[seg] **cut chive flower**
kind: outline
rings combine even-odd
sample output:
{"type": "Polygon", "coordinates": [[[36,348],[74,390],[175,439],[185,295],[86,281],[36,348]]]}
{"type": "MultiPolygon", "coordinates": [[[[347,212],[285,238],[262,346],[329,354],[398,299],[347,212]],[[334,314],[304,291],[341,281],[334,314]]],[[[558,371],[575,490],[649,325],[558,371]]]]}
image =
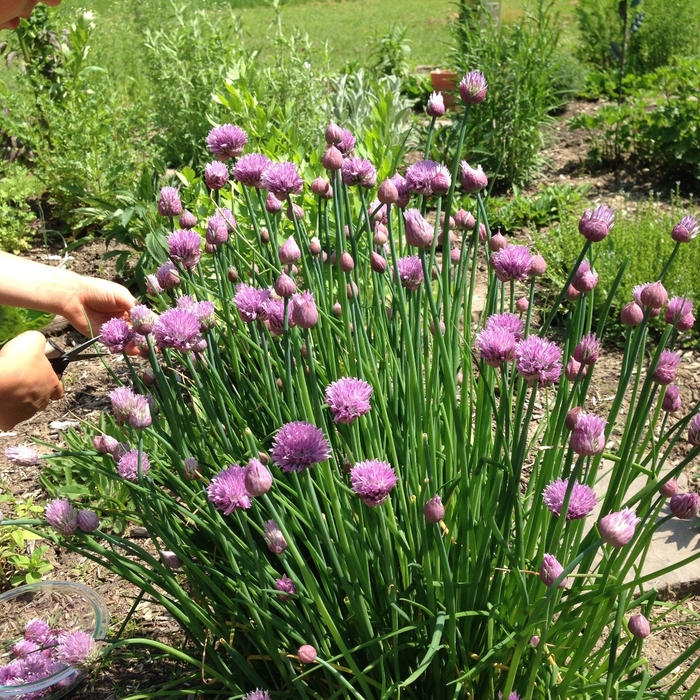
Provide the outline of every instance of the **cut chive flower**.
{"type": "Polygon", "coordinates": [[[27,446],[9,446],[5,451],[5,457],[10,463],[16,466],[36,466],[39,462],[39,456],[37,452],[34,448],[27,446]]]}
{"type": "Polygon", "coordinates": [[[101,338],[100,342],[105,345],[112,354],[123,352],[128,344],[133,340],[134,332],[129,326],[125,320],[121,318],[113,318],[103,324],[100,329],[101,338]]]}

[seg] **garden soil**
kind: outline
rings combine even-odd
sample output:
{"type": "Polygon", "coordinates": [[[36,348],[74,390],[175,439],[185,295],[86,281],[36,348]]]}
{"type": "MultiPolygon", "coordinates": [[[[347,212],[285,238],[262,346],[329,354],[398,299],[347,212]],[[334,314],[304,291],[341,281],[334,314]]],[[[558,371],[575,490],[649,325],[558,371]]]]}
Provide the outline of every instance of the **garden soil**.
{"type": "MultiPolygon", "coordinates": [[[[8,433],[0,433],[0,490],[19,499],[43,503],[46,497],[39,480],[39,467],[10,466],[4,456],[6,446],[39,440],[52,445],[62,444],[61,430],[97,421],[101,412],[109,408],[108,392],[113,386],[107,368],[98,360],[87,360],[71,364],[64,377],[65,398],[49,405],[47,410],[8,433]]],[[[53,569],[44,578],[79,581],[99,591],[105,599],[111,615],[110,629],[116,634],[132,611],[122,637],[147,637],[178,646],[186,643],[184,637],[172,618],[157,604],[145,598],[132,610],[138,590],[83,557],[53,547],[49,554],[53,569]]],[[[608,171],[591,173],[584,170],[585,146],[582,133],[567,131],[564,121],[577,111],[593,109],[589,103],[574,103],[552,128],[556,145],[547,154],[550,162],[543,183],[591,184],[591,198],[608,202],[619,197],[621,188],[633,198],[646,199],[653,183],[645,181],[649,174],[608,171]]],[[[181,675],[182,670],[162,655],[147,648],[122,647],[105,660],[100,668],[93,671],[73,695],[74,700],[116,700],[149,688],[158,688],[181,675]]],[[[691,592],[670,590],[665,593],[666,601],[655,609],[652,619],[663,619],[662,627],[644,641],[644,651],[652,676],[697,639],[698,627],[683,623],[700,618],[700,589],[691,592]]],[[[588,410],[603,412],[617,386],[621,353],[617,347],[607,347],[596,365],[588,410]]],[[[113,265],[103,261],[104,243],[97,241],[73,250],[67,266],[79,273],[117,279],[113,265]]],[[[679,374],[684,406],[700,400],[700,353],[687,349],[679,374]]],[[[48,333],[64,348],[81,342],[81,337],[64,323],[56,322],[48,333]]],[[[687,471],[690,490],[700,491],[700,464],[693,464],[687,471]]],[[[105,361],[117,375],[126,375],[120,357],[110,357],[105,361]]],[[[46,259],[46,251],[39,247],[27,254],[42,261],[46,259]]],[[[127,533],[142,543],[145,533],[137,527],[127,533]]],[[[680,445],[672,457],[681,460],[688,446],[680,445]]],[[[2,502],[0,509],[7,518],[11,513],[10,504],[2,502]]]]}

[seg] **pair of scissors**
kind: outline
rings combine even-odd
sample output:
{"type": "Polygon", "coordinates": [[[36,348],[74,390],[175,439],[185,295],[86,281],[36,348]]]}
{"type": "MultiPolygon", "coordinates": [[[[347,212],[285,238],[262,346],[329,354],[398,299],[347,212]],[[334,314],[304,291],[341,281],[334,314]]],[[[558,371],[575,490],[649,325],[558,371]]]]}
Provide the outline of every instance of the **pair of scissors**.
{"type": "Polygon", "coordinates": [[[101,340],[101,335],[99,335],[69,350],[65,351],[52,340],[48,340],[45,349],[45,354],[55,372],[59,377],[63,374],[70,363],[77,360],[90,359],[104,356],[107,353],[102,353],[82,354],[82,352],[101,340]]]}

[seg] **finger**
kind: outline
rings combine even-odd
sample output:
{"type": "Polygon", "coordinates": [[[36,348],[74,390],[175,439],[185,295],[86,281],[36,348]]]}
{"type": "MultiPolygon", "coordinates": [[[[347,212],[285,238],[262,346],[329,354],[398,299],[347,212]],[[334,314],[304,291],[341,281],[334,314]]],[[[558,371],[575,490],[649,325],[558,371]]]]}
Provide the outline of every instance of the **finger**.
{"type": "Polygon", "coordinates": [[[50,396],[50,400],[55,401],[60,400],[64,395],[64,389],[62,383],[59,381],[54,389],[54,390],[50,396]]]}

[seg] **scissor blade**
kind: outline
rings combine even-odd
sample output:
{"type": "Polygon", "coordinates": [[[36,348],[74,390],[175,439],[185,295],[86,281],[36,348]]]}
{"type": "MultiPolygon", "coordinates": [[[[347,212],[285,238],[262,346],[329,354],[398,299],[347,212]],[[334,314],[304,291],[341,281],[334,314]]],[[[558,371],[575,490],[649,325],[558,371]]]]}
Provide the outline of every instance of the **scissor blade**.
{"type": "Polygon", "coordinates": [[[64,355],[69,358],[73,359],[82,352],[96,343],[100,341],[102,336],[98,335],[96,337],[82,343],[69,350],[65,351],[64,355]]]}

